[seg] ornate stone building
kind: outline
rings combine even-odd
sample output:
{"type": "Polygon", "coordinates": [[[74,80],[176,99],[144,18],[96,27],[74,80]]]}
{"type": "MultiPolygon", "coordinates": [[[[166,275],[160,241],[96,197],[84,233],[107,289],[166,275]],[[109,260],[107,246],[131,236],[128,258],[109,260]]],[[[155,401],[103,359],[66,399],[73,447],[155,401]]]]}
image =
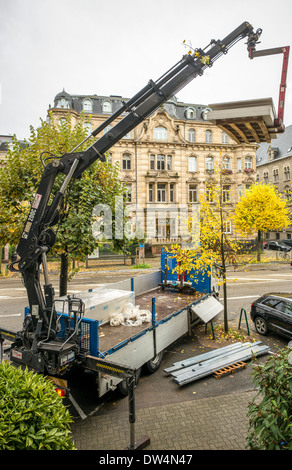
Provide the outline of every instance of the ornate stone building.
{"type": "MultiPolygon", "coordinates": [[[[245,144],[239,145],[208,120],[208,108],[204,105],[184,103],[173,97],[135,129],[122,139],[111,149],[110,158],[113,164],[118,163],[120,167],[120,178],[128,187],[129,202],[133,223],[133,231],[138,227],[143,230],[146,238],[154,244],[180,240],[185,231],[185,217],[199,206],[199,196],[204,193],[217,161],[224,159],[226,171],[224,183],[224,193],[231,211],[245,189],[255,181],[256,159],[257,145],[245,144]]],[[[111,114],[115,112],[127,99],[120,96],[88,96],[70,95],[63,90],[55,98],[53,107],[49,109],[53,119],[58,122],[70,114],[73,124],[79,120],[82,112],[88,117],[88,131],[95,129],[111,114]]],[[[226,230],[232,234],[233,229],[231,223],[227,223],[226,230]]]]}

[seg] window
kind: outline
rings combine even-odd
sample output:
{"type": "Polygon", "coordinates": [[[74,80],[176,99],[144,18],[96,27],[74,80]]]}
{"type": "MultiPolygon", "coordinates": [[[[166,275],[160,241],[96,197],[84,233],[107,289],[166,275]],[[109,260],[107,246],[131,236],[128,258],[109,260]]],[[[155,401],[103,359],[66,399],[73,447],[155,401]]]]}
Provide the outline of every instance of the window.
{"type": "Polygon", "coordinates": [[[69,109],[70,107],[69,101],[64,98],[62,98],[58,101],[57,106],[57,108],[62,108],[69,109]]]}
{"type": "Polygon", "coordinates": [[[90,135],[92,131],[92,127],[91,123],[84,123],[83,127],[85,127],[83,128],[87,131],[87,135],[90,135]]]}
{"type": "Polygon", "coordinates": [[[170,193],[169,194],[169,198],[170,202],[174,202],[175,198],[175,186],[172,182],[170,185],[170,190],[169,188],[170,193]]]}
{"type": "Polygon", "coordinates": [[[107,101],[105,101],[102,106],[102,111],[103,113],[107,113],[107,114],[112,112],[112,107],[111,102],[107,101]]]}
{"type": "Polygon", "coordinates": [[[291,167],[288,166],[284,167],[284,180],[290,180],[290,168],[291,167]]]}
{"type": "Polygon", "coordinates": [[[157,201],[160,202],[166,202],[166,184],[157,184],[157,201]]]}
{"type": "Polygon", "coordinates": [[[128,132],[127,134],[123,136],[123,139],[130,139],[131,137],[131,132],[128,132]]]}
{"type": "Polygon", "coordinates": [[[264,172],[263,177],[265,185],[266,184],[268,184],[269,180],[269,173],[268,172],[264,172]]]}
{"type": "Polygon", "coordinates": [[[150,183],[152,184],[149,184],[149,202],[153,202],[154,200],[154,184],[150,183]]]}
{"type": "Polygon", "coordinates": [[[242,196],[242,185],[240,185],[242,184],[238,185],[238,198],[240,199],[242,196]]]}
{"type": "Polygon", "coordinates": [[[131,155],[129,154],[123,154],[122,163],[122,169],[125,170],[130,170],[131,168],[131,155]]]}
{"type": "Polygon", "coordinates": [[[198,201],[197,197],[198,195],[198,189],[197,185],[190,185],[189,188],[189,203],[194,203],[198,201]]]}
{"type": "Polygon", "coordinates": [[[188,159],[188,171],[191,172],[196,172],[197,170],[197,158],[194,156],[190,156],[188,159]]]}
{"type": "Polygon", "coordinates": [[[212,131],[210,130],[206,130],[205,135],[205,142],[208,143],[212,143],[212,131]]]}
{"type": "Polygon", "coordinates": [[[111,130],[111,125],[109,125],[105,127],[103,131],[103,135],[104,135],[109,131],[111,130]]]}
{"type": "Polygon", "coordinates": [[[223,201],[223,202],[227,203],[225,202],[230,202],[230,194],[231,186],[229,185],[223,185],[222,191],[223,201]]]}
{"type": "Polygon", "coordinates": [[[167,129],[163,127],[156,127],[154,130],[154,139],[159,140],[167,140],[167,129]]]}
{"type": "Polygon", "coordinates": [[[245,169],[253,168],[252,167],[252,157],[245,157],[245,169]]]}
{"type": "Polygon", "coordinates": [[[274,169],[273,172],[273,182],[275,183],[279,182],[279,178],[278,169],[274,169]]]}
{"type": "Polygon", "coordinates": [[[213,157],[206,157],[206,169],[207,171],[211,171],[214,170],[213,157]]]}
{"type": "Polygon", "coordinates": [[[224,229],[224,233],[227,234],[231,234],[232,232],[232,226],[231,221],[225,221],[224,225],[225,225],[224,229]]]}
{"type": "Polygon", "coordinates": [[[170,171],[172,170],[172,157],[173,156],[169,155],[167,157],[167,170],[170,171]]]}
{"type": "Polygon", "coordinates": [[[158,155],[157,156],[157,170],[161,171],[165,170],[165,155],[160,154],[158,155]]]}
{"type": "Polygon", "coordinates": [[[241,158],[237,159],[237,168],[238,172],[241,172],[241,159],[239,159],[241,158]]]}
{"type": "Polygon", "coordinates": [[[223,144],[227,144],[229,143],[229,139],[228,135],[224,132],[222,132],[222,142],[223,144]]]}
{"type": "Polygon", "coordinates": [[[87,112],[91,112],[92,110],[92,101],[89,99],[84,99],[83,102],[83,110],[87,112]]]}
{"type": "Polygon", "coordinates": [[[224,157],[223,160],[223,168],[226,169],[230,169],[230,158],[228,157],[224,157]]]}
{"type": "Polygon", "coordinates": [[[155,170],[155,155],[150,155],[150,170],[155,170]]]}
{"type": "Polygon", "coordinates": [[[196,119],[196,112],[194,108],[187,108],[185,112],[185,115],[187,119],[196,119]]]}
{"type": "Polygon", "coordinates": [[[189,142],[190,142],[194,143],[196,140],[196,134],[195,129],[189,129],[188,134],[188,138],[189,142]]]}
{"type": "Polygon", "coordinates": [[[132,202],[132,184],[127,184],[126,186],[126,190],[127,202],[132,202]]]}

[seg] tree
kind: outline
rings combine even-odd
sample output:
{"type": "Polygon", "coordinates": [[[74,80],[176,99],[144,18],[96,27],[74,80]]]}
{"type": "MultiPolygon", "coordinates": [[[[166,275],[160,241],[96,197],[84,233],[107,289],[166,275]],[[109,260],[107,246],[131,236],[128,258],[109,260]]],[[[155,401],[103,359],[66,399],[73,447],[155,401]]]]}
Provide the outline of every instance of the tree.
{"type": "Polygon", "coordinates": [[[224,166],[224,158],[220,152],[221,157],[220,161],[215,165],[215,169],[211,173],[206,183],[206,191],[200,202],[199,211],[193,215],[189,222],[190,231],[192,234],[192,241],[191,246],[187,251],[178,245],[173,245],[170,249],[178,261],[178,266],[176,269],[179,274],[192,271],[199,272],[203,275],[210,275],[213,266],[217,267],[218,278],[223,287],[224,317],[224,329],[227,334],[228,330],[227,293],[227,277],[226,272],[228,264],[237,265],[237,255],[240,246],[235,237],[230,234],[228,229],[231,225],[232,221],[231,207],[230,203],[232,199],[230,187],[226,178],[226,172],[224,166]]]}
{"type": "Polygon", "coordinates": [[[246,234],[253,234],[257,233],[257,260],[260,261],[260,256],[262,240],[261,239],[262,232],[281,230],[288,227],[290,225],[289,210],[287,203],[278,192],[277,188],[271,184],[257,183],[249,188],[238,203],[235,210],[235,225],[237,229],[246,234]]]}
{"type": "MultiPolygon", "coordinates": [[[[86,138],[86,129],[84,128],[85,116],[81,116],[81,121],[73,126],[70,117],[57,127],[51,119],[50,122],[41,121],[41,126],[36,130],[31,126],[30,137],[22,148],[14,135],[11,147],[8,151],[5,166],[0,169],[0,203],[1,207],[0,222],[0,238],[1,244],[9,243],[15,246],[18,242],[32,201],[41,177],[46,159],[60,156],[70,151],[86,138]]],[[[56,243],[51,253],[59,255],[61,260],[60,279],[60,295],[66,295],[70,259],[83,260],[97,248],[99,241],[91,228],[96,219],[92,209],[98,204],[104,204],[109,208],[113,215],[112,223],[115,227],[115,202],[117,197],[122,208],[119,213],[123,218],[119,223],[123,226],[125,219],[123,208],[126,200],[126,191],[118,176],[118,168],[107,162],[96,161],[89,169],[85,171],[81,178],[72,182],[69,186],[61,214],[61,221],[58,227],[56,243]]],[[[113,241],[116,249],[120,249],[128,243],[123,234],[116,239],[113,229],[113,241]]],[[[57,178],[52,193],[59,189],[64,175],[60,174],[57,178]]],[[[89,142],[79,149],[80,151],[88,147],[89,142]]]]}

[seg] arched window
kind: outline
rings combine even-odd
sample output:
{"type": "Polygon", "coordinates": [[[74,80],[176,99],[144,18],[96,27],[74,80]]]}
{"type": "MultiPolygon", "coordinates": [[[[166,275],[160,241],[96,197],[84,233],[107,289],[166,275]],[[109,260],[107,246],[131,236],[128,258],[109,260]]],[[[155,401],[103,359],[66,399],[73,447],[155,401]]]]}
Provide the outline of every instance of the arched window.
{"type": "Polygon", "coordinates": [[[205,135],[205,142],[208,143],[212,143],[212,131],[210,130],[206,130],[205,135]]]}
{"type": "Polygon", "coordinates": [[[112,107],[111,102],[107,101],[106,100],[103,104],[102,109],[103,113],[111,113],[112,111],[112,107]]]}
{"type": "Polygon", "coordinates": [[[187,119],[196,119],[196,112],[194,108],[187,108],[185,112],[185,115],[187,119]]]}
{"type": "Polygon", "coordinates": [[[167,140],[167,129],[163,127],[156,127],[154,130],[154,139],[159,140],[167,140]]]}
{"type": "Polygon", "coordinates": [[[188,134],[188,138],[189,142],[193,142],[194,143],[196,139],[196,134],[195,129],[191,128],[190,130],[189,128],[188,134]]]}
{"type": "Polygon", "coordinates": [[[89,98],[83,100],[83,110],[87,112],[91,112],[92,110],[92,102],[89,98]]]}

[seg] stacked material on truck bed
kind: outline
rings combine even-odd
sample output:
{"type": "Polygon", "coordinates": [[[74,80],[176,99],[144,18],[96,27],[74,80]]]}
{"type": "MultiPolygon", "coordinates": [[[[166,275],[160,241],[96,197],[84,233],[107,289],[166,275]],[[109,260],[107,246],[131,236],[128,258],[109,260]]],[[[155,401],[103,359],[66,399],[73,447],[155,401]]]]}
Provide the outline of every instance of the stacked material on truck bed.
{"type": "MultiPolygon", "coordinates": [[[[109,322],[111,315],[121,313],[125,306],[130,303],[135,304],[135,299],[134,292],[116,289],[111,289],[100,287],[101,288],[96,288],[89,292],[86,291],[74,294],[74,297],[83,301],[85,306],[85,317],[98,321],[103,324],[109,322]]],[[[56,300],[55,304],[57,312],[67,314],[67,303],[63,301],[68,297],[64,296],[56,300]]]]}
{"type": "Polygon", "coordinates": [[[222,130],[239,144],[246,143],[246,144],[253,143],[271,142],[271,139],[276,139],[275,124],[276,114],[272,98],[265,98],[261,99],[213,104],[207,105],[212,109],[208,113],[208,120],[215,123],[222,130]]]}
{"type": "Polygon", "coordinates": [[[260,341],[253,343],[248,342],[244,343],[237,343],[224,347],[175,363],[170,367],[163,371],[171,375],[176,383],[181,386],[200,379],[201,378],[210,375],[224,367],[231,365],[240,361],[244,361],[252,359],[253,357],[265,354],[269,351],[269,347],[264,345],[263,346],[260,341]]]}

